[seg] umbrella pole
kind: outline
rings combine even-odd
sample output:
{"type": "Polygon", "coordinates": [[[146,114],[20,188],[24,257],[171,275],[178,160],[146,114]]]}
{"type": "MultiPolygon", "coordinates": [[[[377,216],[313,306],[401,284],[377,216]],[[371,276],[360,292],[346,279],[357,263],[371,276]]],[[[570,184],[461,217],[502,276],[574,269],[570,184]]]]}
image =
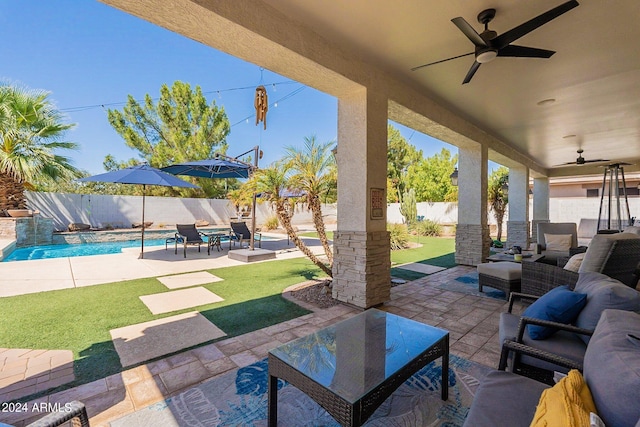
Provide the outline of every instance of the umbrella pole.
{"type": "MultiPolygon", "coordinates": [[[[256,226],[256,209],[257,195],[255,190],[253,194],[252,205],[252,221],[251,225],[252,227],[251,232],[250,247],[251,252],[254,250],[256,226]]],[[[254,159],[254,165],[256,169],[258,168],[259,154],[259,146],[254,147],[255,152],[254,159]]]]}
{"type": "Polygon", "coordinates": [[[144,242],[145,220],[145,204],[146,186],[147,185],[143,184],[143,188],[142,209],[142,216],[141,237],[141,248],[140,259],[144,259],[144,242]]]}

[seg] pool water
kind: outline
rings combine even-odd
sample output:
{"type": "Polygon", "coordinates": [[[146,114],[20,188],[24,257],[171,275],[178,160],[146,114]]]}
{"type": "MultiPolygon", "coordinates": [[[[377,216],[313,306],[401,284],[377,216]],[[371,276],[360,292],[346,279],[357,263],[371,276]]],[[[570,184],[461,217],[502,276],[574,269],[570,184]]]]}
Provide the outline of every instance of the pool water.
{"type": "MultiPolygon", "coordinates": [[[[140,240],[92,243],[36,246],[16,249],[1,261],[4,262],[57,258],[121,253],[122,248],[136,247],[140,247],[141,243],[140,240]]],[[[145,239],[145,247],[150,246],[161,246],[165,245],[165,238],[161,239],[145,239]]],[[[221,240],[225,241],[227,239],[225,235],[221,240]]],[[[170,242],[169,247],[175,244],[170,242]]]]}

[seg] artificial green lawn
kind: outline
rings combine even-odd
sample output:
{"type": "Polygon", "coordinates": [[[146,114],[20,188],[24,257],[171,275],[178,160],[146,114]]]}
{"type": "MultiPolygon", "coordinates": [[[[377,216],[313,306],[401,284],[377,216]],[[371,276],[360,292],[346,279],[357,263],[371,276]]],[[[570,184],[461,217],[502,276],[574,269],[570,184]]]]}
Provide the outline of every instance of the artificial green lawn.
{"type": "Polygon", "coordinates": [[[289,286],[324,274],[306,258],[300,258],[251,265],[216,269],[209,272],[225,280],[203,286],[225,299],[221,302],[154,316],[141,301],[139,296],[171,291],[154,278],[150,278],[79,288],[10,297],[0,299],[0,347],[46,349],[70,349],[74,352],[76,381],[64,387],[78,385],[122,371],[118,356],[112,343],[109,330],[191,311],[197,310],[232,337],[310,313],[299,306],[282,298],[281,292],[289,286]]]}
{"type": "Polygon", "coordinates": [[[417,248],[399,250],[391,252],[391,259],[392,263],[391,276],[407,280],[413,280],[426,276],[424,274],[396,267],[394,265],[409,263],[423,263],[448,268],[455,266],[455,238],[450,238],[415,236],[411,236],[411,241],[422,245],[417,248]]]}
{"type": "MultiPolygon", "coordinates": [[[[141,279],[86,287],[0,298],[0,348],[69,349],[74,353],[76,381],[60,388],[75,386],[120,372],[122,368],[108,331],[113,329],[197,310],[231,337],[279,323],[309,313],[305,309],[283,298],[281,294],[286,287],[306,280],[323,276],[322,272],[306,258],[292,259],[208,270],[213,274],[225,280],[203,286],[223,298],[222,302],[154,316],[139,298],[140,296],[171,291],[154,278],[141,279]]],[[[422,247],[391,252],[392,263],[421,262],[448,267],[453,266],[453,239],[419,237],[422,247]]],[[[411,280],[410,271],[392,268],[392,276],[411,280]]]]}

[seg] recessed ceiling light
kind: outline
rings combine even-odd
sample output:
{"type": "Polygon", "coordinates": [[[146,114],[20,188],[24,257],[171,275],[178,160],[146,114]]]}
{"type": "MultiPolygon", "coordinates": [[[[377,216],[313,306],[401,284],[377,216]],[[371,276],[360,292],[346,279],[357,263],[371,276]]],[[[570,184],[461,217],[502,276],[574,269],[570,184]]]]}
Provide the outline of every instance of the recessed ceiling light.
{"type": "Polygon", "coordinates": [[[549,98],[547,99],[542,100],[536,103],[538,104],[536,105],[543,106],[552,104],[557,101],[556,100],[555,98],[549,98]]]}

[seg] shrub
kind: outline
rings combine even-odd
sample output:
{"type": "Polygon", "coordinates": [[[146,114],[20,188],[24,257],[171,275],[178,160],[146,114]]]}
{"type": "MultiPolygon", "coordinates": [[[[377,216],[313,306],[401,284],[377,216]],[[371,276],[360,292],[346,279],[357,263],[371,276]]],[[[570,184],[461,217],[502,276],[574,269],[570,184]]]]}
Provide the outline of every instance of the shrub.
{"type": "Polygon", "coordinates": [[[408,247],[409,237],[409,233],[406,224],[397,224],[387,223],[387,229],[390,233],[390,242],[391,250],[397,250],[404,249],[408,247]]]}
{"type": "Polygon", "coordinates": [[[442,226],[438,223],[434,221],[428,219],[415,223],[412,229],[412,233],[422,236],[440,236],[442,233],[442,226]]]}
{"type": "Polygon", "coordinates": [[[273,230],[278,228],[279,226],[279,222],[277,216],[274,215],[267,218],[262,227],[265,230],[273,230]]]}

